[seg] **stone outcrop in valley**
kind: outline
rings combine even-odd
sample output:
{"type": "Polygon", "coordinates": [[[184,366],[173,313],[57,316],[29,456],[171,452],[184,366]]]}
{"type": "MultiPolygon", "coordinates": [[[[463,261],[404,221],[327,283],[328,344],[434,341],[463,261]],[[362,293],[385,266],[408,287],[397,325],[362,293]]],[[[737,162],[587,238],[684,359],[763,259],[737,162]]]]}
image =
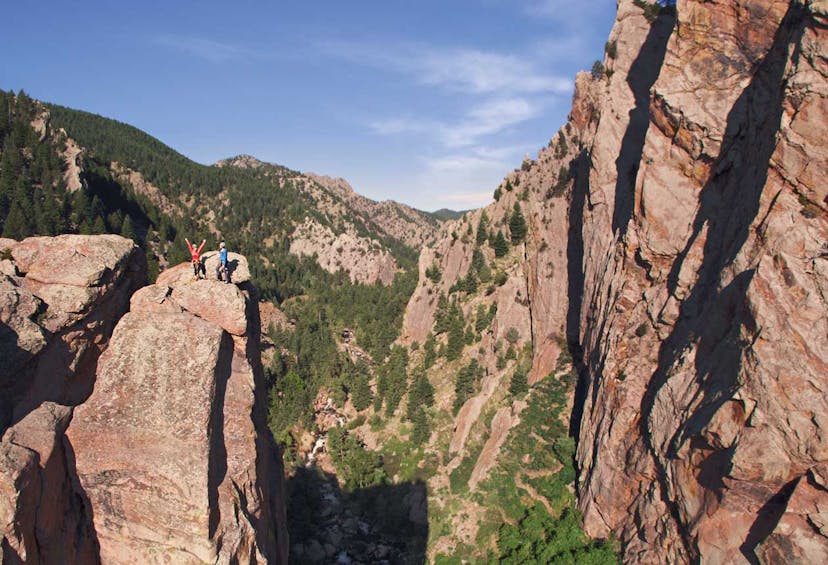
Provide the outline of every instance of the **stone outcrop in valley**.
{"type": "Polygon", "coordinates": [[[165,271],[157,284],[143,287],[146,269],[141,251],[131,241],[117,236],[61,236],[53,238],[30,238],[21,242],[0,239],[0,251],[12,258],[3,260],[2,344],[5,365],[2,374],[2,440],[0,444],[0,528],[3,562],[147,563],[156,562],[286,563],[287,543],[281,459],[267,427],[263,376],[259,348],[258,295],[250,284],[245,259],[236,255],[235,285],[212,280],[192,281],[191,266],[186,263],[165,271]]]}

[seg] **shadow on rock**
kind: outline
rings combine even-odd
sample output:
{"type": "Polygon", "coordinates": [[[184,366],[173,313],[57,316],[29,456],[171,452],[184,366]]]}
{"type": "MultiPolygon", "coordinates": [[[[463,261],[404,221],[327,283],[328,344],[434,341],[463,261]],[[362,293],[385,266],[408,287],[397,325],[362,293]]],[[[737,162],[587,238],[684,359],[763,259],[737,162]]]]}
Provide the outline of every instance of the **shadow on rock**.
{"type": "Polygon", "coordinates": [[[422,481],[390,485],[381,485],[347,491],[340,489],[335,476],[317,469],[301,468],[287,481],[288,497],[288,522],[291,544],[291,561],[305,563],[390,563],[419,564],[425,562],[428,531],[427,487],[422,481]]]}

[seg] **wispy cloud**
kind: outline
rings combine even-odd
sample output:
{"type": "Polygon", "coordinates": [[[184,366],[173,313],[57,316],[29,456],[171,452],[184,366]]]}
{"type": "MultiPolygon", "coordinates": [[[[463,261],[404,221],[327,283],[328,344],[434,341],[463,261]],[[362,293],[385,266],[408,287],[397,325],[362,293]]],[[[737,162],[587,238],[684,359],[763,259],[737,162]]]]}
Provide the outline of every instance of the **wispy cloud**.
{"type": "Polygon", "coordinates": [[[417,83],[441,88],[450,91],[470,94],[539,93],[568,94],[573,86],[571,80],[542,70],[528,58],[515,55],[465,48],[437,48],[420,44],[404,43],[388,45],[378,45],[343,42],[328,42],[319,46],[327,55],[346,59],[354,63],[369,66],[410,76],[417,83]]]}
{"type": "Polygon", "coordinates": [[[439,143],[448,148],[456,148],[477,145],[483,137],[496,134],[535,117],[541,112],[541,104],[519,97],[513,98],[501,98],[488,100],[473,106],[455,122],[446,122],[428,119],[420,119],[409,117],[400,117],[373,121],[368,125],[372,131],[381,135],[396,135],[406,133],[422,134],[434,137],[439,143]]]}
{"type": "Polygon", "coordinates": [[[158,45],[172,48],[213,63],[223,63],[231,61],[246,60],[258,57],[258,54],[246,47],[233,44],[220,42],[200,37],[163,35],[154,38],[153,42],[158,45]]]}
{"type": "Polygon", "coordinates": [[[410,65],[422,83],[435,85],[458,91],[479,94],[514,92],[532,93],[545,92],[560,94],[569,92],[571,88],[571,80],[543,72],[527,60],[511,55],[468,49],[458,49],[442,51],[429,50],[422,52],[411,61],[410,65]]]}
{"type": "Polygon", "coordinates": [[[462,122],[453,127],[446,128],[442,135],[444,144],[450,147],[457,147],[474,144],[482,137],[498,133],[509,127],[526,121],[538,115],[540,111],[540,105],[531,102],[523,98],[509,98],[488,101],[472,108],[462,122]]]}
{"type": "Polygon", "coordinates": [[[503,172],[522,150],[519,146],[513,146],[498,148],[490,148],[483,146],[468,147],[460,152],[455,152],[436,157],[425,159],[426,170],[430,173],[436,173],[440,174],[465,172],[474,169],[483,169],[503,172]]]}

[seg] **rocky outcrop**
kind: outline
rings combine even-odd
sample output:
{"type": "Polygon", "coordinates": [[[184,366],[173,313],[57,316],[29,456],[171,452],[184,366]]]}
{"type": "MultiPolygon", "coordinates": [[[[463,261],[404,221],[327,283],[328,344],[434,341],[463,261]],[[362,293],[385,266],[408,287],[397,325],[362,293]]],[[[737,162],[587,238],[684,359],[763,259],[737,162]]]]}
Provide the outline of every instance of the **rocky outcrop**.
{"type": "Polygon", "coordinates": [[[376,241],[359,236],[349,231],[337,235],[330,229],[311,219],[307,219],[304,223],[298,226],[291,236],[290,252],[295,255],[304,256],[315,256],[319,265],[332,274],[342,270],[348,274],[352,282],[369,285],[379,282],[384,285],[390,285],[399,269],[393,256],[376,241]]]}
{"type": "Polygon", "coordinates": [[[281,461],[266,424],[263,374],[259,354],[259,318],[256,291],[248,284],[228,284],[213,280],[192,281],[188,263],[159,278],[159,283],[143,288],[132,297],[131,310],[117,326],[109,348],[101,358],[94,394],[77,410],[67,436],[76,454],[79,481],[92,511],[102,561],[110,563],[159,562],[216,563],[286,562],[287,541],[281,461]]]}
{"type": "Polygon", "coordinates": [[[431,215],[394,201],[377,202],[358,194],[345,179],[310,173],[301,173],[270,163],[266,163],[248,155],[240,155],[219,161],[214,166],[221,167],[231,167],[253,171],[264,176],[277,178],[282,186],[289,183],[312,201],[316,210],[334,226],[340,226],[363,235],[369,233],[378,239],[389,238],[416,249],[432,240],[439,226],[439,221],[431,215]]]}
{"type": "Polygon", "coordinates": [[[581,224],[583,282],[579,323],[587,378],[577,458],[582,468],[579,486],[587,531],[593,535],[618,534],[628,559],[655,561],[753,562],[784,553],[789,559],[815,563],[823,560],[828,541],[820,527],[820,508],[828,504],[828,492],[811,478],[828,458],[823,417],[828,407],[828,321],[826,299],[828,220],[826,213],[826,148],[816,134],[828,118],[824,16],[818,3],[767,1],[716,3],[679,2],[676,21],[668,12],[648,24],[631,4],[622,3],[612,37],[619,47],[613,75],[603,93],[588,174],[577,180],[573,203],[587,202],[572,212],[581,224]]]}
{"type": "Polygon", "coordinates": [[[374,232],[396,240],[416,249],[432,240],[438,226],[438,221],[420,211],[403,204],[390,200],[378,202],[369,199],[357,193],[347,181],[341,178],[337,178],[309,173],[304,174],[343,201],[350,211],[357,214],[363,218],[363,222],[374,232]]]}
{"type": "Polygon", "coordinates": [[[115,324],[127,309],[132,291],[145,282],[144,256],[132,241],[116,236],[88,236],[66,235],[53,238],[37,237],[18,242],[0,239],[0,252],[12,256],[0,277],[0,347],[3,361],[0,371],[0,542],[3,562],[96,562],[96,553],[91,518],[76,492],[73,453],[64,436],[75,406],[84,401],[92,391],[99,354],[106,346],[115,324]]]}
{"type": "MultiPolygon", "coordinates": [[[[0,346],[3,362],[0,381],[0,545],[2,563],[237,562],[285,562],[287,547],[281,461],[266,424],[263,375],[259,355],[259,322],[256,291],[248,283],[228,284],[212,280],[191,281],[191,268],[187,263],[163,273],[169,283],[145,287],[146,265],[140,248],[120,236],[64,236],[0,241],[3,269],[0,279],[0,346]]],[[[237,280],[249,278],[243,257],[238,256],[237,280]]]]}
{"type": "MultiPolygon", "coordinates": [[[[480,302],[493,301],[499,306],[491,332],[524,322],[533,353],[532,381],[548,375],[568,352],[581,373],[571,427],[577,437],[578,493],[588,535],[619,538],[625,560],[636,562],[693,562],[824,561],[828,540],[823,526],[828,493],[821,478],[828,453],[824,439],[828,404],[828,187],[828,152],[819,135],[828,120],[828,78],[825,3],[806,0],[733,2],[679,1],[677,7],[644,11],[640,2],[621,0],[602,73],[579,74],[569,122],[539,155],[508,175],[497,191],[498,200],[485,210],[493,229],[508,232],[508,218],[516,202],[529,224],[526,241],[496,261],[484,244],[482,251],[490,265],[506,274],[506,284],[458,295],[467,320],[480,302]],[[510,300],[498,294],[510,284],[520,289],[510,300]]],[[[480,211],[445,225],[433,246],[420,255],[420,283],[406,311],[403,341],[422,341],[432,328],[439,293],[448,293],[469,272],[480,211]]],[[[487,348],[483,338],[479,361],[490,366],[496,350],[487,348]]],[[[467,418],[484,396],[471,397],[459,414],[467,418]]]]}

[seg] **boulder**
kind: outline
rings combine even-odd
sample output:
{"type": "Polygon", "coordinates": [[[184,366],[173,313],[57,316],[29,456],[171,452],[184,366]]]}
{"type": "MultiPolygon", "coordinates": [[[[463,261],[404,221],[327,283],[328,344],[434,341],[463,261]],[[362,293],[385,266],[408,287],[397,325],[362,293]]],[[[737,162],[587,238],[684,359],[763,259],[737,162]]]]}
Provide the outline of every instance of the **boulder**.
{"type": "Polygon", "coordinates": [[[157,284],[144,287],[132,296],[130,313],[122,319],[99,365],[95,390],[87,402],[77,409],[68,436],[76,455],[79,480],[95,521],[102,561],[109,562],[240,562],[285,562],[288,545],[284,514],[284,491],[279,453],[267,427],[264,378],[259,357],[257,296],[251,286],[240,287],[212,280],[171,280],[176,285],[157,284]]]}
{"type": "Polygon", "coordinates": [[[91,236],[70,234],[53,237],[29,237],[12,248],[12,254],[18,270],[31,280],[46,284],[59,284],[80,287],[92,287],[102,285],[107,274],[117,269],[133,250],[134,244],[131,240],[115,235],[103,235],[91,236]]]}
{"type": "Polygon", "coordinates": [[[72,452],[66,450],[65,433],[74,406],[84,401],[93,388],[97,360],[118,320],[127,309],[130,294],[145,281],[143,254],[132,242],[118,236],[61,236],[54,238],[28,238],[22,242],[0,241],[0,251],[11,249],[14,276],[0,275],[0,349],[3,361],[0,374],[0,522],[9,526],[0,527],[4,561],[96,563],[97,559],[91,520],[75,488],[76,480],[72,452]]]}

